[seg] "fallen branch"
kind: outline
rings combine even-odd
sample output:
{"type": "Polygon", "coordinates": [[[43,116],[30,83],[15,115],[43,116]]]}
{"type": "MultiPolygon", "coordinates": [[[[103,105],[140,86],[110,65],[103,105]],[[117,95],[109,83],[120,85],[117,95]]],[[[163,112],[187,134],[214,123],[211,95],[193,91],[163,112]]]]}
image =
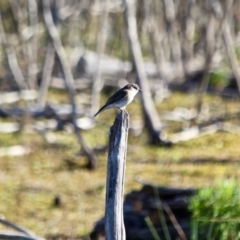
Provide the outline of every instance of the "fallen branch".
{"type": "Polygon", "coordinates": [[[171,136],[170,140],[174,143],[176,143],[182,141],[189,141],[189,140],[203,136],[214,133],[222,129],[222,124],[220,123],[217,123],[204,127],[201,128],[197,126],[190,127],[190,128],[179,133],[176,133],[171,136]]]}
{"type": "Polygon", "coordinates": [[[21,234],[4,232],[0,232],[0,239],[11,239],[15,240],[19,239],[24,240],[44,240],[44,238],[39,237],[35,235],[36,234],[26,228],[18,225],[7,220],[2,217],[0,217],[0,223],[17,231],[21,233],[23,234],[21,234]]]}
{"type": "Polygon", "coordinates": [[[26,236],[21,234],[6,232],[7,233],[0,232],[0,239],[3,240],[43,240],[43,239],[38,237],[26,236]]]}
{"type": "Polygon", "coordinates": [[[182,228],[179,224],[171,209],[168,205],[167,203],[163,202],[162,203],[163,208],[168,215],[170,220],[171,220],[172,223],[179,235],[181,239],[182,240],[187,240],[187,238],[182,228]]]}

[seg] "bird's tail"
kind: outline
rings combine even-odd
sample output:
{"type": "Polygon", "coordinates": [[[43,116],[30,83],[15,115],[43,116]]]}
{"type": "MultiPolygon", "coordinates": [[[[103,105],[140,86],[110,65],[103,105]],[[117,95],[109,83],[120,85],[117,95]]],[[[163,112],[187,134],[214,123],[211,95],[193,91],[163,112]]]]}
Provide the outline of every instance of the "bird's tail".
{"type": "Polygon", "coordinates": [[[105,106],[103,106],[103,107],[99,109],[99,111],[93,116],[95,117],[101,112],[105,110],[105,106]]]}

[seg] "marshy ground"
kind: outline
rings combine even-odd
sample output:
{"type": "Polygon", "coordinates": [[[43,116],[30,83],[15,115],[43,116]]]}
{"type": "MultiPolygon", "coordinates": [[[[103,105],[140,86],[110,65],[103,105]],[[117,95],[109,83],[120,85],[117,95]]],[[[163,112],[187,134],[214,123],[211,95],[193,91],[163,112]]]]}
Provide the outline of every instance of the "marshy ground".
{"type": "MultiPolygon", "coordinates": [[[[0,214],[7,219],[30,229],[38,235],[45,236],[63,234],[67,236],[81,236],[88,235],[96,222],[104,215],[106,174],[107,152],[97,154],[99,161],[99,168],[95,171],[89,171],[85,167],[87,161],[79,152],[80,148],[73,134],[65,132],[54,132],[58,144],[48,145],[39,134],[34,131],[25,131],[20,133],[0,135],[0,146],[5,147],[21,144],[31,150],[30,154],[18,157],[5,156],[0,158],[0,214]]],[[[140,183],[136,179],[141,179],[155,184],[176,187],[192,187],[196,188],[213,185],[216,180],[229,177],[240,180],[240,150],[239,143],[240,135],[226,132],[219,132],[176,144],[169,148],[147,145],[147,135],[144,131],[138,137],[130,134],[129,139],[125,188],[125,193],[142,188],[140,183]]],[[[83,133],[86,140],[92,147],[107,146],[109,129],[116,117],[113,109],[99,115],[96,121],[96,127],[83,133]]],[[[172,96],[157,106],[159,114],[163,116],[165,111],[172,111],[176,107],[193,108],[195,103],[195,94],[172,93],[172,96]]],[[[238,112],[239,106],[239,100],[224,100],[219,97],[207,95],[203,101],[217,112],[224,108],[228,114],[238,112]]],[[[137,98],[128,108],[132,122],[141,122],[140,105],[137,98]]],[[[181,130],[181,124],[163,120],[166,132],[171,133],[181,130]]],[[[67,98],[64,94],[53,91],[49,95],[49,101],[56,99],[60,102],[64,102],[67,98]]],[[[236,125],[238,120],[232,120],[236,125]]],[[[104,103],[107,97],[101,100],[104,103]]]]}

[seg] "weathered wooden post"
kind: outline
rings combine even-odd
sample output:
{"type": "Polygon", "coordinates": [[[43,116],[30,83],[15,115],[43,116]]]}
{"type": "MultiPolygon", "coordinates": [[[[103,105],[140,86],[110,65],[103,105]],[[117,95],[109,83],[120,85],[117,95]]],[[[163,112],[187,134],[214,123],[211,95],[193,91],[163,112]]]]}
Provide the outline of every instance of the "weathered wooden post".
{"type": "Polygon", "coordinates": [[[124,177],[125,175],[127,145],[129,122],[129,114],[125,111],[121,111],[117,116],[113,125],[110,130],[108,159],[107,174],[106,202],[105,211],[105,228],[106,240],[124,240],[126,239],[124,223],[123,210],[124,177]]]}

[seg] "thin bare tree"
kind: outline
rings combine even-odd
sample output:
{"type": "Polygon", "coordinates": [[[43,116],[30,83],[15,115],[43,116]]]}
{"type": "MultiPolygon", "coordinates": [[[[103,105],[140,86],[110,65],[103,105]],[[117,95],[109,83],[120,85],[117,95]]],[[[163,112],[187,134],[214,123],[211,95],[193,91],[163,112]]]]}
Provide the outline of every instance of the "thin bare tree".
{"type": "Polygon", "coordinates": [[[68,92],[69,98],[72,108],[72,123],[74,127],[74,131],[78,141],[82,148],[89,161],[88,166],[91,169],[95,169],[97,166],[97,159],[94,152],[93,151],[87,144],[83,138],[80,130],[77,126],[76,120],[77,118],[76,112],[75,93],[74,79],[73,78],[69,62],[67,58],[67,56],[63,46],[57,29],[53,21],[53,19],[50,8],[50,4],[49,0],[43,0],[43,4],[44,18],[47,29],[50,36],[53,42],[54,47],[57,55],[59,59],[60,64],[64,77],[66,88],[68,92]]]}
{"type": "Polygon", "coordinates": [[[180,79],[183,77],[184,73],[184,69],[182,60],[181,45],[179,39],[177,28],[176,13],[176,5],[173,0],[163,0],[164,6],[164,13],[166,24],[166,30],[168,35],[169,41],[170,47],[171,45],[172,55],[174,60],[174,64],[176,65],[177,72],[180,79]]]}
{"type": "MultiPolygon", "coordinates": [[[[16,23],[16,36],[18,39],[20,47],[21,45],[21,50],[23,57],[24,60],[27,64],[28,60],[28,49],[26,41],[24,34],[27,31],[23,31],[27,29],[27,10],[25,7],[21,6],[21,2],[19,1],[12,0],[8,0],[12,11],[13,17],[16,23]]],[[[24,4],[26,4],[25,2],[24,4]]]]}
{"type": "Polygon", "coordinates": [[[217,0],[211,0],[213,10],[218,20],[223,21],[222,28],[222,33],[227,54],[230,61],[231,66],[232,70],[237,82],[237,85],[240,92],[240,70],[237,55],[234,48],[235,48],[234,34],[231,28],[229,18],[230,20],[231,11],[233,3],[233,0],[227,0],[225,3],[225,8],[224,6],[225,11],[223,13],[222,7],[219,1],[217,0]]]}
{"type": "Polygon", "coordinates": [[[197,110],[198,116],[200,114],[202,105],[203,97],[206,91],[209,81],[209,73],[211,69],[212,65],[212,61],[213,55],[215,51],[215,39],[216,21],[212,11],[211,5],[209,3],[208,6],[208,16],[206,22],[205,20],[206,33],[205,38],[206,36],[205,43],[205,49],[204,47],[205,53],[205,62],[203,75],[200,84],[197,97],[197,110]]]}
{"type": "Polygon", "coordinates": [[[167,82],[162,71],[162,70],[164,63],[165,58],[162,43],[163,33],[162,31],[158,25],[156,20],[156,16],[158,11],[155,7],[154,1],[145,0],[144,2],[145,6],[146,23],[148,30],[149,35],[151,44],[151,48],[157,70],[159,80],[160,78],[162,83],[162,89],[167,88],[168,83],[167,82]]]}
{"type": "Polygon", "coordinates": [[[16,53],[13,47],[9,44],[9,40],[7,38],[2,21],[2,17],[0,12],[0,32],[1,42],[5,51],[6,54],[9,67],[10,70],[19,88],[19,90],[27,89],[22,71],[18,63],[18,61],[16,53]]]}
{"type": "Polygon", "coordinates": [[[240,71],[236,54],[234,47],[233,34],[230,27],[228,18],[229,20],[230,9],[232,8],[233,0],[228,0],[225,4],[225,10],[223,13],[221,5],[218,0],[212,0],[207,4],[208,10],[208,19],[206,22],[206,29],[205,52],[205,61],[204,70],[199,89],[198,94],[197,105],[197,109],[198,115],[200,114],[202,105],[203,97],[206,91],[207,87],[209,83],[209,75],[212,68],[212,60],[213,56],[217,50],[217,41],[219,41],[221,34],[223,37],[226,51],[228,55],[233,72],[236,79],[239,91],[240,91],[240,71]]]}
{"type": "Polygon", "coordinates": [[[47,47],[45,60],[43,68],[42,76],[40,86],[38,97],[38,106],[41,110],[42,109],[44,108],[46,103],[48,90],[50,83],[52,73],[54,64],[55,54],[55,50],[53,45],[52,42],[49,42],[47,47]]]}
{"type": "Polygon", "coordinates": [[[38,72],[37,65],[37,59],[38,45],[37,47],[38,40],[37,36],[38,30],[38,8],[37,1],[35,0],[28,0],[28,4],[29,22],[28,28],[29,34],[27,46],[27,58],[28,62],[27,66],[28,84],[31,90],[32,89],[36,89],[37,77],[37,70],[38,72]]]}
{"type": "Polygon", "coordinates": [[[127,26],[127,31],[129,39],[131,51],[134,63],[136,68],[138,80],[141,88],[142,88],[142,92],[141,96],[143,112],[145,120],[145,122],[148,132],[149,137],[152,144],[170,144],[163,140],[161,135],[162,131],[162,124],[159,117],[157,112],[153,101],[151,95],[149,83],[146,75],[142,53],[137,30],[137,24],[135,14],[135,10],[134,1],[130,0],[123,0],[124,5],[125,9],[125,15],[127,26]]]}

